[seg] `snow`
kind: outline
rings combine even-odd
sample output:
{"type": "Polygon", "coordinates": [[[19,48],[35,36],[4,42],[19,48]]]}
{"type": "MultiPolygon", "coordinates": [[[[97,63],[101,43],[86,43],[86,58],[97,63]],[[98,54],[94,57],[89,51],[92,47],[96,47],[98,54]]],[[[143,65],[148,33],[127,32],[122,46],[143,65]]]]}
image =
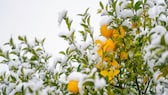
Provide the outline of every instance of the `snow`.
{"type": "Polygon", "coordinates": [[[77,68],[80,64],[81,63],[75,62],[71,62],[71,66],[75,68],[77,68]]]}
{"type": "Polygon", "coordinates": [[[16,61],[12,61],[8,62],[8,64],[9,68],[13,67],[18,68],[21,63],[16,61]]]}
{"type": "Polygon", "coordinates": [[[34,69],[23,69],[24,71],[25,76],[28,76],[34,72],[34,69]]]}
{"type": "MultiPolygon", "coordinates": [[[[165,7],[163,6],[155,6],[153,7],[148,10],[149,17],[154,19],[154,18],[158,17],[160,13],[165,11],[165,7]]],[[[160,0],[158,0],[158,1],[159,1],[160,0]]]]}
{"type": "Polygon", "coordinates": [[[0,76],[4,76],[4,74],[8,75],[9,73],[9,68],[7,64],[0,64],[0,76]]]}
{"type": "Polygon", "coordinates": [[[161,36],[165,34],[167,32],[165,28],[162,26],[159,25],[157,26],[151,30],[151,33],[155,33],[151,35],[151,44],[155,45],[159,45],[160,44],[161,36]]]}
{"type": "Polygon", "coordinates": [[[108,25],[111,21],[112,19],[112,17],[107,16],[103,16],[100,21],[100,26],[106,24],[108,25]]]}
{"type": "Polygon", "coordinates": [[[134,16],[133,11],[129,9],[125,9],[121,11],[120,14],[122,18],[126,18],[134,16]]]}
{"type": "Polygon", "coordinates": [[[96,73],[96,77],[94,83],[95,89],[100,89],[106,86],[106,82],[104,78],[99,78],[98,73],[96,73]]]}
{"type": "Polygon", "coordinates": [[[61,31],[63,32],[59,32],[58,36],[60,37],[63,36],[70,37],[72,33],[73,32],[67,31],[61,31]]]}
{"type": "Polygon", "coordinates": [[[124,20],[122,23],[123,26],[127,26],[128,28],[132,28],[130,27],[132,26],[129,20],[127,19],[128,20],[124,20]]]}
{"type": "Polygon", "coordinates": [[[128,53],[128,54],[130,58],[133,57],[133,52],[130,50],[128,53]]]}
{"type": "Polygon", "coordinates": [[[139,16],[142,15],[143,11],[143,9],[139,9],[138,11],[137,9],[137,14],[135,15],[139,16]]]}
{"type": "Polygon", "coordinates": [[[153,1],[155,0],[147,0],[147,5],[148,3],[149,7],[153,7],[154,6],[154,2],[153,1]]]}
{"type": "Polygon", "coordinates": [[[79,93],[82,95],[83,95],[83,87],[82,87],[84,80],[87,76],[84,74],[80,72],[73,72],[68,76],[68,80],[67,78],[68,82],[71,80],[77,80],[78,82],[79,93]]]}
{"type": "Polygon", "coordinates": [[[97,70],[97,68],[93,68],[91,71],[91,73],[87,76],[93,76],[93,75],[97,70]]]}
{"type": "Polygon", "coordinates": [[[167,15],[161,14],[158,19],[161,21],[162,21],[166,22],[166,26],[168,23],[168,17],[165,16],[167,15]]]}
{"type": "Polygon", "coordinates": [[[81,51],[85,51],[86,49],[90,44],[91,43],[93,42],[91,41],[88,41],[84,42],[80,42],[80,43],[79,47],[78,45],[79,49],[81,49],[81,51]]]}
{"type": "Polygon", "coordinates": [[[156,90],[156,95],[167,95],[168,93],[168,80],[163,77],[161,77],[158,81],[157,79],[156,90]]]}
{"type": "Polygon", "coordinates": [[[83,90],[83,81],[79,81],[78,84],[79,91],[80,95],[83,95],[84,91],[83,90]]]}
{"type": "Polygon", "coordinates": [[[86,75],[80,72],[72,72],[68,77],[68,81],[73,80],[81,81],[85,79],[84,78],[86,77],[86,75]]]}
{"type": "Polygon", "coordinates": [[[162,77],[161,77],[158,79],[158,77],[160,74],[162,74],[158,69],[156,72],[154,72],[153,77],[155,83],[159,83],[159,81],[162,77]],[[158,80],[157,79],[158,79],[158,80]]]}
{"type": "Polygon", "coordinates": [[[125,9],[125,8],[129,2],[125,0],[118,0],[118,2],[116,4],[116,10],[118,17],[120,14],[121,10],[125,9]],[[121,5],[120,6],[120,4],[121,4],[121,5]]]}
{"type": "MultiPolygon", "coordinates": [[[[129,0],[118,0],[118,2],[116,4],[116,15],[119,17],[123,18],[132,17],[134,14],[132,10],[126,8],[127,6],[130,2],[129,0]]],[[[134,0],[134,5],[135,3],[139,0],[134,0]]],[[[139,11],[138,13],[140,14],[142,12],[139,11]]]]}
{"type": "Polygon", "coordinates": [[[158,25],[156,27],[151,30],[151,32],[154,32],[159,34],[160,35],[164,34],[166,31],[165,27],[158,25]]]}
{"type": "Polygon", "coordinates": [[[163,86],[159,84],[157,84],[156,89],[156,95],[162,95],[163,91],[163,86]]]}
{"type": "Polygon", "coordinates": [[[166,44],[167,46],[168,44],[168,32],[166,32],[166,34],[164,36],[166,44]]]}
{"type": "Polygon", "coordinates": [[[165,5],[165,3],[166,5],[165,0],[155,0],[156,4],[159,5],[165,5]]]}
{"type": "MultiPolygon", "coordinates": [[[[141,27],[139,28],[141,32],[140,31],[139,35],[136,35],[135,38],[136,39],[142,36],[147,35],[149,30],[148,29],[147,27],[144,31],[144,29],[145,28],[141,27]]],[[[135,29],[134,31],[136,31],[135,29]]],[[[155,34],[154,33],[154,35],[155,35],[155,34]]],[[[153,36],[153,35],[152,34],[152,36],[153,36]]]]}
{"type": "Polygon", "coordinates": [[[155,38],[153,38],[151,44],[156,45],[160,45],[161,37],[162,36],[158,36],[155,38]]]}
{"type": "Polygon", "coordinates": [[[108,13],[106,10],[102,10],[101,12],[101,16],[105,16],[109,14],[108,13]]]}
{"type": "Polygon", "coordinates": [[[13,90],[13,88],[17,85],[14,83],[10,83],[7,89],[7,93],[11,93],[9,92],[13,90]]]}
{"type": "Polygon", "coordinates": [[[67,13],[67,10],[63,10],[63,11],[58,13],[58,23],[61,24],[62,20],[63,20],[67,13]]]}
{"type": "Polygon", "coordinates": [[[40,80],[36,78],[35,80],[35,78],[29,81],[28,82],[26,86],[28,86],[32,89],[36,91],[39,90],[40,90],[41,87],[43,87],[43,81],[40,80]]]}
{"type": "Polygon", "coordinates": [[[158,60],[163,63],[167,60],[165,59],[168,59],[168,51],[164,51],[166,52],[163,52],[160,59],[158,60]]]}
{"type": "Polygon", "coordinates": [[[167,90],[165,87],[164,92],[162,95],[168,95],[168,88],[167,90]]]}

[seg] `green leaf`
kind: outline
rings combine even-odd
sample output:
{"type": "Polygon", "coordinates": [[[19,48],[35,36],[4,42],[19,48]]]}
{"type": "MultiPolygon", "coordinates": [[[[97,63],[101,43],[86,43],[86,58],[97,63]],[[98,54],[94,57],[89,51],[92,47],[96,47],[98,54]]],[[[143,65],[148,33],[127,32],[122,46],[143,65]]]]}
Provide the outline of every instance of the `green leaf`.
{"type": "Polygon", "coordinates": [[[69,39],[68,38],[66,35],[61,35],[59,36],[65,40],[69,39]]]}
{"type": "Polygon", "coordinates": [[[16,83],[14,82],[16,82],[16,78],[15,77],[11,75],[12,82],[16,83]]]}
{"type": "Polygon", "coordinates": [[[80,59],[80,60],[83,64],[87,64],[88,63],[87,59],[83,58],[80,59]]]}
{"type": "Polygon", "coordinates": [[[84,16],[88,14],[88,12],[89,8],[87,8],[83,14],[78,14],[78,16],[84,16]]]}
{"type": "Polygon", "coordinates": [[[72,95],[79,95],[77,94],[69,94],[72,95]]]}
{"type": "Polygon", "coordinates": [[[120,7],[123,3],[123,2],[122,0],[119,4],[120,7]]]}
{"type": "Polygon", "coordinates": [[[65,55],[65,52],[64,51],[60,51],[59,53],[65,55]]]}
{"type": "Polygon", "coordinates": [[[104,7],[101,1],[99,3],[101,8],[104,9],[104,7]]]}
{"type": "Polygon", "coordinates": [[[112,4],[113,9],[116,10],[116,4],[118,0],[115,1],[113,0],[114,2],[112,4]]]}
{"type": "Polygon", "coordinates": [[[52,83],[51,81],[50,86],[57,86],[57,83],[53,82],[52,83]]]}
{"type": "Polygon", "coordinates": [[[72,32],[71,37],[73,43],[74,41],[74,34],[76,33],[72,32]]]}
{"type": "Polygon", "coordinates": [[[68,28],[70,31],[71,27],[72,21],[70,21],[68,25],[68,28]]]}
{"type": "Polygon", "coordinates": [[[42,39],[41,44],[43,45],[46,39],[44,39],[46,38],[42,39]]]}
{"type": "Polygon", "coordinates": [[[83,28],[88,28],[88,26],[87,25],[82,23],[81,26],[85,27],[83,28]]]}
{"type": "Polygon", "coordinates": [[[36,56],[32,56],[30,60],[33,61],[37,60],[37,57],[36,56]]]}
{"type": "Polygon", "coordinates": [[[102,12],[102,9],[98,9],[97,11],[97,15],[98,14],[102,12]]]}
{"type": "Polygon", "coordinates": [[[13,38],[11,36],[10,41],[9,43],[13,50],[14,49],[16,48],[14,42],[13,43],[13,38]]]}
{"type": "Polygon", "coordinates": [[[85,16],[82,14],[76,14],[79,16],[85,16]]]}
{"type": "Polygon", "coordinates": [[[141,7],[140,6],[142,5],[142,1],[137,1],[134,7],[135,11],[139,10],[141,7]]]}
{"type": "Polygon", "coordinates": [[[88,12],[89,8],[88,7],[85,11],[84,15],[86,15],[88,12]]]}
{"type": "Polygon", "coordinates": [[[27,44],[28,43],[27,38],[28,37],[24,36],[24,42],[27,44]]]}
{"type": "Polygon", "coordinates": [[[29,86],[28,88],[29,92],[32,93],[33,93],[33,91],[29,86]]]}
{"type": "Polygon", "coordinates": [[[84,32],[86,31],[79,31],[83,38],[83,41],[86,41],[87,37],[87,33],[84,32]]]}
{"type": "Polygon", "coordinates": [[[115,95],[111,88],[109,87],[107,88],[108,94],[109,95],[115,95]]]}
{"type": "Polygon", "coordinates": [[[21,50],[26,51],[28,51],[26,52],[30,51],[30,49],[26,47],[21,50]]]}
{"type": "Polygon", "coordinates": [[[66,54],[69,55],[69,50],[71,49],[67,48],[66,50],[66,54]]]}
{"type": "Polygon", "coordinates": [[[141,57],[142,56],[141,52],[137,51],[134,56],[137,57],[141,57]]]}
{"type": "Polygon", "coordinates": [[[7,95],[6,92],[6,88],[5,86],[2,90],[4,91],[2,91],[3,95],[7,95]]]}
{"type": "Polygon", "coordinates": [[[22,88],[22,95],[25,95],[25,91],[24,86],[23,84],[21,90],[22,88]]]}
{"type": "Polygon", "coordinates": [[[38,42],[37,38],[35,38],[35,43],[39,45],[39,40],[38,42]]]}
{"type": "Polygon", "coordinates": [[[39,93],[40,92],[36,91],[36,95],[39,95],[39,93]]]}
{"type": "Polygon", "coordinates": [[[22,66],[21,71],[21,73],[24,74],[24,68],[22,66]]]}
{"type": "Polygon", "coordinates": [[[126,7],[127,9],[131,9],[132,8],[132,4],[130,3],[128,3],[126,7]]]}
{"type": "Polygon", "coordinates": [[[162,35],[160,43],[162,45],[166,45],[166,44],[165,40],[164,35],[162,35]]]}
{"type": "Polygon", "coordinates": [[[81,63],[77,68],[77,72],[80,72],[81,70],[81,63]]]}
{"type": "Polygon", "coordinates": [[[41,48],[37,48],[36,51],[41,51],[42,49],[41,48]]]}
{"type": "Polygon", "coordinates": [[[2,53],[3,52],[1,48],[0,49],[0,53],[2,53]]]}
{"type": "Polygon", "coordinates": [[[12,54],[17,55],[17,53],[13,51],[9,53],[12,54]]]}
{"type": "Polygon", "coordinates": [[[5,58],[10,59],[9,56],[9,51],[7,51],[5,57],[5,58]]]}
{"type": "Polygon", "coordinates": [[[159,69],[163,68],[163,64],[161,67],[160,65],[158,66],[159,65],[153,67],[154,72],[155,72],[159,69]]]}
{"type": "Polygon", "coordinates": [[[23,37],[19,36],[18,35],[18,40],[23,41],[24,41],[23,37]]]}
{"type": "Polygon", "coordinates": [[[10,45],[11,45],[15,44],[13,42],[13,38],[11,36],[10,41],[10,45]]]}
{"type": "Polygon", "coordinates": [[[87,19],[87,24],[90,25],[90,15],[87,19]]]}
{"type": "Polygon", "coordinates": [[[67,26],[69,31],[70,31],[72,22],[70,19],[66,17],[65,20],[67,26]]]}
{"type": "Polygon", "coordinates": [[[23,95],[22,92],[17,92],[13,95],[23,95]]]}
{"type": "Polygon", "coordinates": [[[94,83],[91,81],[87,81],[82,85],[89,86],[94,86],[94,83]]]}
{"type": "Polygon", "coordinates": [[[107,4],[105,9],[108,10],[108,6],[107,4]]]}
{"type": "Polygon", "coordinates": [[[18,69],[14,66],[11,66],[11,70],[15,72],[17,72],[18,69]]]}

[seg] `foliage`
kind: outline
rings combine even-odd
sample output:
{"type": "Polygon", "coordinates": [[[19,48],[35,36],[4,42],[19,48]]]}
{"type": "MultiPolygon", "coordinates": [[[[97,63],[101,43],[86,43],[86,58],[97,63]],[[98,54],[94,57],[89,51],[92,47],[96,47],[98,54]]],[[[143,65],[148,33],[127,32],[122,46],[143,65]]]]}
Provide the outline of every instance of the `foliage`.
{"type": "Polygon", "coordinates": [[[77,15],[81,17],[81,23],[79,24],[82,28],[79,30],[73,30],[73,21],[68,16],[68,12],[64,11],[60,16],[59,23],[61,24],[62,20],[67,24],[67,32],[59,35],[63,39],[68,42],[68,46],[66,50],[60,51],[61,57],[56,59],[56,60],[50,67],[49,64],[50,55],[46,53],[43,46],[45,39],[41,40],[42,41],[35,39],[34,43],[30,44],[26,37],[18,36],[19,44],[15,44],[12,37],[8,43],[5,43],[5,47],[7,47],[7,51],[0,49],[0,94],[7,95],[22,95],[31,94],[36,95],[40,94],[57,95],[143,95],[154,95],[152,94],[164,95],[168,94],[167,86],[168,84],[167,78],[168,78],[168,39],[168,11],[167,13],[168,2],[163,0],[159,1],[153,0],[109,0],[107,4],[103,4],[100,0],[100,8],[97,13],[103,17],[100,27],[100,31],[94,31],[90,21],[92,19],[89,13],[89,8],[83,13],[77,15]],[[96,37],[97,33],[101,36],[96,37]]]}

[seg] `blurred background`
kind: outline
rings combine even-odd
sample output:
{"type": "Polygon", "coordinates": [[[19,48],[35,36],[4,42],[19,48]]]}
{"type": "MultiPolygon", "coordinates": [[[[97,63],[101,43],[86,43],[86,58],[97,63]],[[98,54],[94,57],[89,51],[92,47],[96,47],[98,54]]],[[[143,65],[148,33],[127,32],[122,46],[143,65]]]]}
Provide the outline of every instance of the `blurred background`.
{"type": "Polygon", "coordinates": [[[64,40],[58,37],[58,34],[63,31],[66,31],[66,27],[65,24],[59,25],[58,22],[58,15],[62,12],[60,11],[67,10],[68,12],[68,16],[75,22],[73,26],[75,26],[74,29],[78,29],[80,20],[82,19],[76,15],[85,11],[85,9],[90,8],[89,12],[91,15],[91,23],[94,28],[95,31],[98,31],[99,23],[99,15],[96,14],[97,10],[99,7],[99,0],[0,0],[0,45],[2,48],[2,45],[6,42],[12,37],[16,40],[18,36],[19,35],[23,36],[27,36],[27,37],[29,41],[33,41],[35,37],[39,39],[46,38],[45,47],[47,51],[55,56],[61,50],[65,49],[67,44],[66,44],[64,40]]]}

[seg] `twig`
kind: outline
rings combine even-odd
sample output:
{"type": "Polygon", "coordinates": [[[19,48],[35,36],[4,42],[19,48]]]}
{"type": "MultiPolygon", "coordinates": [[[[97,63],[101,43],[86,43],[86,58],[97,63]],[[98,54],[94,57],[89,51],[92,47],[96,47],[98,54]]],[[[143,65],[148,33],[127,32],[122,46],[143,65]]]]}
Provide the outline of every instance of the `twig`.
{"type": "Polygon", "coordinates": [[[149,79],[147,83],[143,92],[141,93],[145,94],[146,93],[148,88],[151,81],[151,79],[149,79]]]}
{"type": "Polygon", "coordinates": [[[140,95],[141,93],[139,86],[137,79],[137,76],[135,81],[137,86],[137,87],[139,94],[140,95]]]}

